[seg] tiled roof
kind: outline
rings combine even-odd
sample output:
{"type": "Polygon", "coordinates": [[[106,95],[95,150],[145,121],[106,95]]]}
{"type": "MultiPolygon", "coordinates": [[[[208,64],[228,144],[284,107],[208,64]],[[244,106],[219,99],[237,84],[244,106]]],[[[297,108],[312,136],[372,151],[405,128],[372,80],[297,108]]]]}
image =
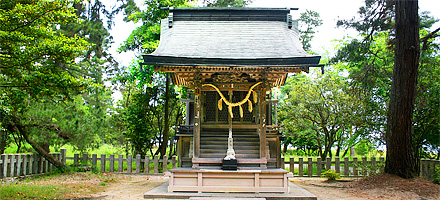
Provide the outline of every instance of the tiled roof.
{"type": "MultiPolygon", "coordinates": [[[[250,9],[244,11],[251,12],[248,16],[240,14],[239,9],[232,10],[226,9],[224,14],[221,9],[214,10],[216,18],[210,17],[208,10],[204,9],[198,10],[199,14],[193,9],[187,9],[184,14],[179,14],[178,10],[174,11],[177,20],[173,21],[169,25],[169,19],[162,19],[160,44],[157,50],[149,55],[144,55],[145,64],[181,65],[194,64],[215,64],[220,65],[223,63],[227,64],[248,65],[299,65],[303,64],[316,65],[319,63],[320,56],[310,55],[304,51],[300,42],[298,32],[295,25],[289,28],[287,22],[279,20],[283,13],[280,14],[280,10],[275,10],[278,17],[275,21],[270,16],[271,13],[264,10],[250,9]],[[225,21],[228,17],[236,20],[225,21]],[[256,15],[261,17],[254,21],[256,15]],[[194,11],[195,15],[191,15],[191,11],[194,11]],[[199,11],[204,11],[201,15],[199,11]],[[218,18],[218,16],[223,16],[223,18],[218,18]],[[249,19],[247,22],[243,19],[249,19]]],[[[288,11],[284,10],[286,21],[288,11]]]]}

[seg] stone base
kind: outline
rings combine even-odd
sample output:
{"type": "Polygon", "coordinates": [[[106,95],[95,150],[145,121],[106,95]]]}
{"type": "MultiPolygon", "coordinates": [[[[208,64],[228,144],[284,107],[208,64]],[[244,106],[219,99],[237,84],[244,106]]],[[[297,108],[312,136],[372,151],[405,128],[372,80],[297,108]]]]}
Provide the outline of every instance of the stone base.
{"type": "Polygon", "coordinates": [[[169,171],[167,174],[170,177],[168,191],[171,192],[210,192],[233,193],[288,193],[288,178],[292,174],[282,169],[249,170],[239,170],[235,171],[203,169],[181,168],[176,168],[169,171]]]}
{"type": "Polygon", "coordinates": [[[144,199],[201,199],[221,200],[232,199],[242,199],[251,200],[254,198],[270,200],[293,200],[291,199],[300,200],[316,200],[317,198],[316,196],[292,183],[289,183],[289,193],[208,193],[186,192],[168,192],[168,186],[169,182],[167,182],[151,190],[144,194],[144,199]]]}

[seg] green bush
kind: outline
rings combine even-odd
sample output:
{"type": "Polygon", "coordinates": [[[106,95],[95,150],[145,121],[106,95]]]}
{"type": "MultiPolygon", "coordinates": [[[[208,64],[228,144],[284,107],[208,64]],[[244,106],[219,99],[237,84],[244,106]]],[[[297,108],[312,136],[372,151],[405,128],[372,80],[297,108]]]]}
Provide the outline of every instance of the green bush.
{"type": "Polygon", "coordinates": [[[322,177],[328,178],[326,179],[328,180],[334,180],[339,179],[341,178],[339,173],[334,172],[336,171],[330,170],[328,170],[322,173],[322,177]]]}
{"type": "Polygon", "coordinates": [[[434,166],[433,181],[433,183],[438,184],[440,184],[440,166],[434,166]]]}

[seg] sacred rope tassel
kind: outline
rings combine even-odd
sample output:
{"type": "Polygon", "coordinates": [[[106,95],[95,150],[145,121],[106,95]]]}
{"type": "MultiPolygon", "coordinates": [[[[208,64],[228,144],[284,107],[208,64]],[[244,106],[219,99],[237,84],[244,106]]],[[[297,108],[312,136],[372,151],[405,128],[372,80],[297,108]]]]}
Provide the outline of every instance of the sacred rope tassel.
{"type": "Polygon", "coordinates": [[[258,97],[257,93],[255,91],[251,91],[253,92],[253,97],[254,103],[257,103],[258,97]]]}
{"type": "Polygon", "coordinates": [[[249,99],[248,102],[248,108],[249,112],[252,112],[253,108],[252,103],[249,99]]]}
{"type": "Polygon", "coordinates": [[[233,118],[232,106],[230,105],[229,104],[228,108],[231,118],[233,118]]]}
{"type": "Polygon", "coordinates": [[[257,103],[258,97],[257,93],[254,91],[253,90],[255,87],[262,83],[263,82],[259,82],[250,87],[250,88],[245,98],[242,100],[236,103],[232,103],[228,101],[216,86],[212,84],[204,84],[201,86],[209,86],[213,88],[217,91],[221,98],[218,102],[219,111],[220,110],[222,110],[222,101],[228,106],[228,110],[230,114],[231,118],[233,118],[232,107],[240,106],[240,116],[243,117],[243,111],[241,105],[249,101],[250,102],[249,107],[250,113],[252,109],[252,107],[251,103],[249,99],[252,92],[253,96],[254,102],[257,103]]]}
{"type": "Polygon", "coordinates": [[[222,110],[222,102],[223,104],[221,97],[218,102],[218,106],[219,110],[222,110]]]}

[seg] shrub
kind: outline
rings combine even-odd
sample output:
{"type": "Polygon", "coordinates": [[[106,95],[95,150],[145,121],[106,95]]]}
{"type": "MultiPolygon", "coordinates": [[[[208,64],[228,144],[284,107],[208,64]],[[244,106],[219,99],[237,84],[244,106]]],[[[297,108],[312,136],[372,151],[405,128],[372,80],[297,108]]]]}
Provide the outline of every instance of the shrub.
{"type": "Polygon", "coordinates": [[[434,166],[433,181],[433,183],[440,184],[440,166],[434,166]]]}
{"type": "Polygon", "coordinates": [[[334,172],[336,171],[330,170],[328,170],[322,173],[322,177],[328,178],[326,179],[328,180],[334,180],[339,179],[341,178],[339,173],[334,172]]]}

